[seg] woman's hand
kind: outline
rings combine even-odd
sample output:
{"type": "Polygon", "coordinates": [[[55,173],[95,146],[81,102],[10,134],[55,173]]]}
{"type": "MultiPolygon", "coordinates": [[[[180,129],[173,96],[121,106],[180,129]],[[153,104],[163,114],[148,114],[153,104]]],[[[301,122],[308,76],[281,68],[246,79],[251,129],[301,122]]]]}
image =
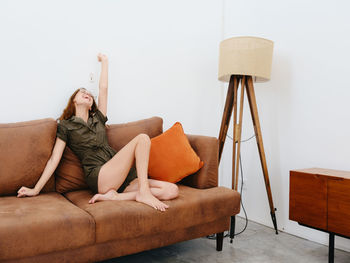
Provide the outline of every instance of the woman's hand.
{"type": "Polygon", "coordinates": [[[99,62],[108,61],[108,59],[106,55],[101,53],[99,53],[97,57],[98,57],[98,60],[99,62]]]}
{"type": "Polygon", "coordinates": [[[38,191],[33,188],[33,189],[23,186],[18,190],[18,194],[17,197],[34,196],[38,195],[39,193],[38,191]]]}

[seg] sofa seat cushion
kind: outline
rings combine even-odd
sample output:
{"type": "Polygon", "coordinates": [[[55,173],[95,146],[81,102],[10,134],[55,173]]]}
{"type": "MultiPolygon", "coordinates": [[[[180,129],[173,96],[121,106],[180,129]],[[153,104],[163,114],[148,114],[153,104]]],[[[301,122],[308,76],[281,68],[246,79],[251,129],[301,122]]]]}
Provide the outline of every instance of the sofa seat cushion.
{"type": "Polygon", "coordinates": [[[37,196],[27,197],[6,196],[0,198],[0,262],[4,259],[12,259],[32,256],[44,253],[80,247],[81,246],[93,244],[95,241],[95,227],[93,218],[85,211],[77,207],[59,193],[53,192],[41,193],[37,196]]]}
{"type": "Polygon", "coordinates": [[[128,200],[118,201],[116,200],[100,201],[90,204],[88,202],[93,195],[91,191],[87,190],[82,190],[70,192],[64,194],[70,201],[93,216],[96,226],[96,243],[104,242],[118,239],[133,238],[141,236],[173,231],[213,221],[226,216],[230,216],[239,213],[240,207],[240,194],[236,191],[222,186],[205,189],[198,189],[179,184],[179,195],[176,199],[162,201],[170,206],[164,213],[145,204],[136,201],[128,200]]]}

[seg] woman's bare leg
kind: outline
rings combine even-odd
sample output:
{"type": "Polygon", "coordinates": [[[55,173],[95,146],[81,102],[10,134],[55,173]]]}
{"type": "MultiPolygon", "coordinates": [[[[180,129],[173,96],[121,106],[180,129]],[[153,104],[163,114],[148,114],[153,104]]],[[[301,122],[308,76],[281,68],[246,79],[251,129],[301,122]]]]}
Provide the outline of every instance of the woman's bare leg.
{"type": "Polygon", "coordinates": [[[139,134],[118,152],[107,162],[101,167],[98,179],[98,193],[105,194],[112,189],[119,189],[126,177],[135,159],[136,159],[136,167],[139,185],[140,185],[138,192],[135,197],[136,201],[144,203],[156,209],[168,208],[169,206],[157,199],[151,192],[147,176],[150,146],[151,143],[148,134],[139,134]]]}
{"type": "MultiPolygon", "coordinates": [[[[123,193],[118,193],[113,189],[109,190],[106,194],[98,194],[94,195],[88,203],[93,203],[99,200],[136,200],[136,196],[139,189],[138,181],[136,177],[124,190],[123,193]]],[[[176,184],[158,180],[148,179],[150,187],[152,194],[160,200],[169,200],[178,197],[178,187],[176,184]]],[[[161,211],[165,211],[165,209],[161,209],[161,211]]]]}
{"type": "MultiPolygon", "coordinates": [[[[179,191],[178,186],[177,184],[165,181],[153,179],[148,179],[149,184],[151,188],[153,187],[157,187],[163,190],[162,194],[155,196],[160,200],[169,200],[175,198],[179,195],[179,191]]],[[[134,180],[130,182],[130,183],[124,190],[123,192],[137,191],[139,189],[139,185],[138,180],[134,180]]]]}
{"type": "MultiPolygon", "coordinates": [[[[95,203],[96,201],[109,200],[136,200],[136,196],[139,191],[137,191],[139,190],[120,193],[116,192],[113,188],[106,193],[104,194],[96,194],[90,199],[89,203],[95,203]]],[[[163,195],[165,190],[157,187],[151,187],[150,189],[152,194],[157,197],[163,195]]],[[[165,211],[165,207],[158,210],[165,211]]]]}

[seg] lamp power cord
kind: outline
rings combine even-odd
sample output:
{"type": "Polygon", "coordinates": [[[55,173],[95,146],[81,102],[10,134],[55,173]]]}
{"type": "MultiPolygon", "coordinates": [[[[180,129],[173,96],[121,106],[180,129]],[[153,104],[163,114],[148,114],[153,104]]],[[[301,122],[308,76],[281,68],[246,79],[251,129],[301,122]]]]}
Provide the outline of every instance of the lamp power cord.
{"type": "MultiPolygon", "coordinates": [[[[241,154],[239,155],[239,159],[241,174],[241,194],[240,203],[242,207],[245,217],[245,224],[244,229],[237,233],[234,233],[234,237],[244,232],[246,229],[248,225],[248,218],[243,202],[243,171],[242,167],[241,154]]],[[[208,239],[216,239],[216,234],[214,234],[206,236],[208,239]]],[[[241,140],[240,142],[246,142],[250,140],[256,136],[254,135],[249,138],[245,140],[241,140]]],[[[229,231],[222,237],[229,237],[230,233],[230,231],[229,231]]],[[[229,137],[233,142],[233,138],[228,135],[225,136],[229,137]]]]}

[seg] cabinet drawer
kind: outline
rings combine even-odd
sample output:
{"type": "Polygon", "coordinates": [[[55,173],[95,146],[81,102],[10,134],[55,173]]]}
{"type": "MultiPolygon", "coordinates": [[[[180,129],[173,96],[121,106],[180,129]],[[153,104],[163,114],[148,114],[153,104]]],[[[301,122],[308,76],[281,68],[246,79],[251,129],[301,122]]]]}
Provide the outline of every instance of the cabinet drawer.
{"type": "Polygon", "coordinates": [[[332,232],[348,236],[350,236],[350,179],[333,179],[329,178],[328,181],[328,230],[332,232]]]}
{"type": "Polygon", "coordinates": [[[307,225],[322,229],[327,231],[327,179],[323,176],[315,174],[306,173],[294,171],[290,171],[290,190],[289,219],[307,225]]]}

